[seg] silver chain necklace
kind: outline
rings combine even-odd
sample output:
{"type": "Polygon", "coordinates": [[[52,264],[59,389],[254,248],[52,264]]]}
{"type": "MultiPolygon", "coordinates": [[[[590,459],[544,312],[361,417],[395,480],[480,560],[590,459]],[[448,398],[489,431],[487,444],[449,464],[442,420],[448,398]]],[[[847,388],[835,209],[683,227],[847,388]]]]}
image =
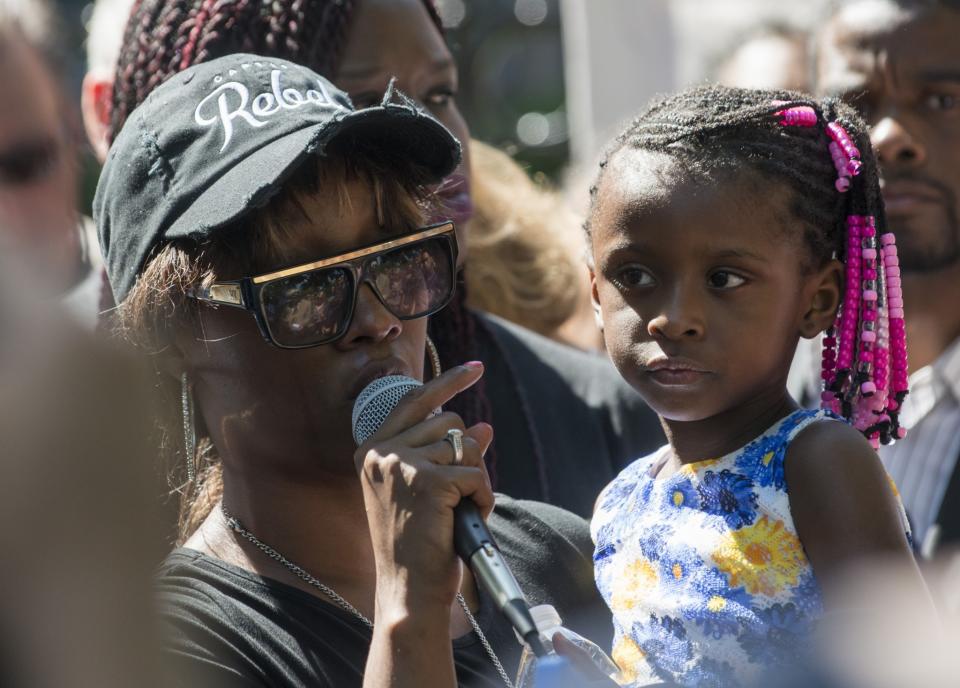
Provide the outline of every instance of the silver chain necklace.
{"type": "MultiPolygon", "coordinates": [[[[220,508],[229,528],[248,541],[270,558],[282,565],[304,582],[319,590],[339,607],[352,615],[372,631],[373,623],[337,592],[317,579],[301,567],[288,559],[244,528],[238,519],[231,516],[221,501],[220,508]]],[[[515,688],[502,664],[470,610],[462,594],[458,592],[456,598],[474,632],[507,688],[515,688]]]]}

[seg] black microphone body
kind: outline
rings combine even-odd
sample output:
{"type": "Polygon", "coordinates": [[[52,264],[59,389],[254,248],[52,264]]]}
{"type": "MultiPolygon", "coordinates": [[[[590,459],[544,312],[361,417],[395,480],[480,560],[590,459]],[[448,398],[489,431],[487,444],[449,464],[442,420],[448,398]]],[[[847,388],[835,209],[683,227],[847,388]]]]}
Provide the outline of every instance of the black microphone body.
{"type": "MultiPolygon", "coordinates": [[[[481,588],[491,596],[499,609],[537,656],[542,656],[546,653],[522,590],[502,556],[475,502],[465,497],[454,510],[454,548],[459,557],[469,566],[481,588]]],[[[404,395],[422,384],[416,380],[399,376],[391,376],[372,381],[358,396],[353,413],[353,437],[359,445],[375,432],[404,395]]]]}

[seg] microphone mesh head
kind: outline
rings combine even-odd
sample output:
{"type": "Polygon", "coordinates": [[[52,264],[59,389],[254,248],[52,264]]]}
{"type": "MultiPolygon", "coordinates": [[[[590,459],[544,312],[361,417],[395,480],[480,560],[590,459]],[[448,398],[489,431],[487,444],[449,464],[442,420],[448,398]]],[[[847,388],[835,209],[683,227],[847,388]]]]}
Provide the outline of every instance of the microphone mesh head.
{"type": "Polygon", "coordinates": [[[352,414],[353,436],[357,445],[361,444],[377,431],[388,416],[404,396],[423,384],[419,381],[403,375],[391,375],[376,379],[366,386],[357,397],[352,414]]]}

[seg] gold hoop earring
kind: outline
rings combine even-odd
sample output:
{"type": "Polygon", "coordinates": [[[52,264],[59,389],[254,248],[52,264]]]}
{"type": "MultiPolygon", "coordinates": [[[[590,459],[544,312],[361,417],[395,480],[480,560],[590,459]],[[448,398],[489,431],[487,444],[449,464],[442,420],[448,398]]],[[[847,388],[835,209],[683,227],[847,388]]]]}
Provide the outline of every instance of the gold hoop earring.
{"type": "Polygon", "coordinates": [[[438,377],[442,374],[442,370],[438,350],[429,335],[426,338],[426,347],[430,362],[434,379],[438,377]]]}
{"type": "Polygon", "coordinates": [[[181,405],[183,424],[185,454],[188,483],[194,483],[196,476],[196,447],[197,443],[196,434],[193,396],[188,376],[185,371],[181,376],[181,405]]]}

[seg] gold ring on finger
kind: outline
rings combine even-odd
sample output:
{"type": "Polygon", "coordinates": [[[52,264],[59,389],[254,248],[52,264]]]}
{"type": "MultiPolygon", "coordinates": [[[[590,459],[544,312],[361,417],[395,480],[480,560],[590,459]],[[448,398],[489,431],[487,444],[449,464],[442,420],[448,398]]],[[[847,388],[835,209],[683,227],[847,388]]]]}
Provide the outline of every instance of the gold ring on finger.
{"type": "Polygon", "coordinates": [[[454,453],[453,465],[459,465],[462,463],[464,455],[463,446],[463,431],[456,428],[448,430],[444,439],[452,446],[454,453]]]}

